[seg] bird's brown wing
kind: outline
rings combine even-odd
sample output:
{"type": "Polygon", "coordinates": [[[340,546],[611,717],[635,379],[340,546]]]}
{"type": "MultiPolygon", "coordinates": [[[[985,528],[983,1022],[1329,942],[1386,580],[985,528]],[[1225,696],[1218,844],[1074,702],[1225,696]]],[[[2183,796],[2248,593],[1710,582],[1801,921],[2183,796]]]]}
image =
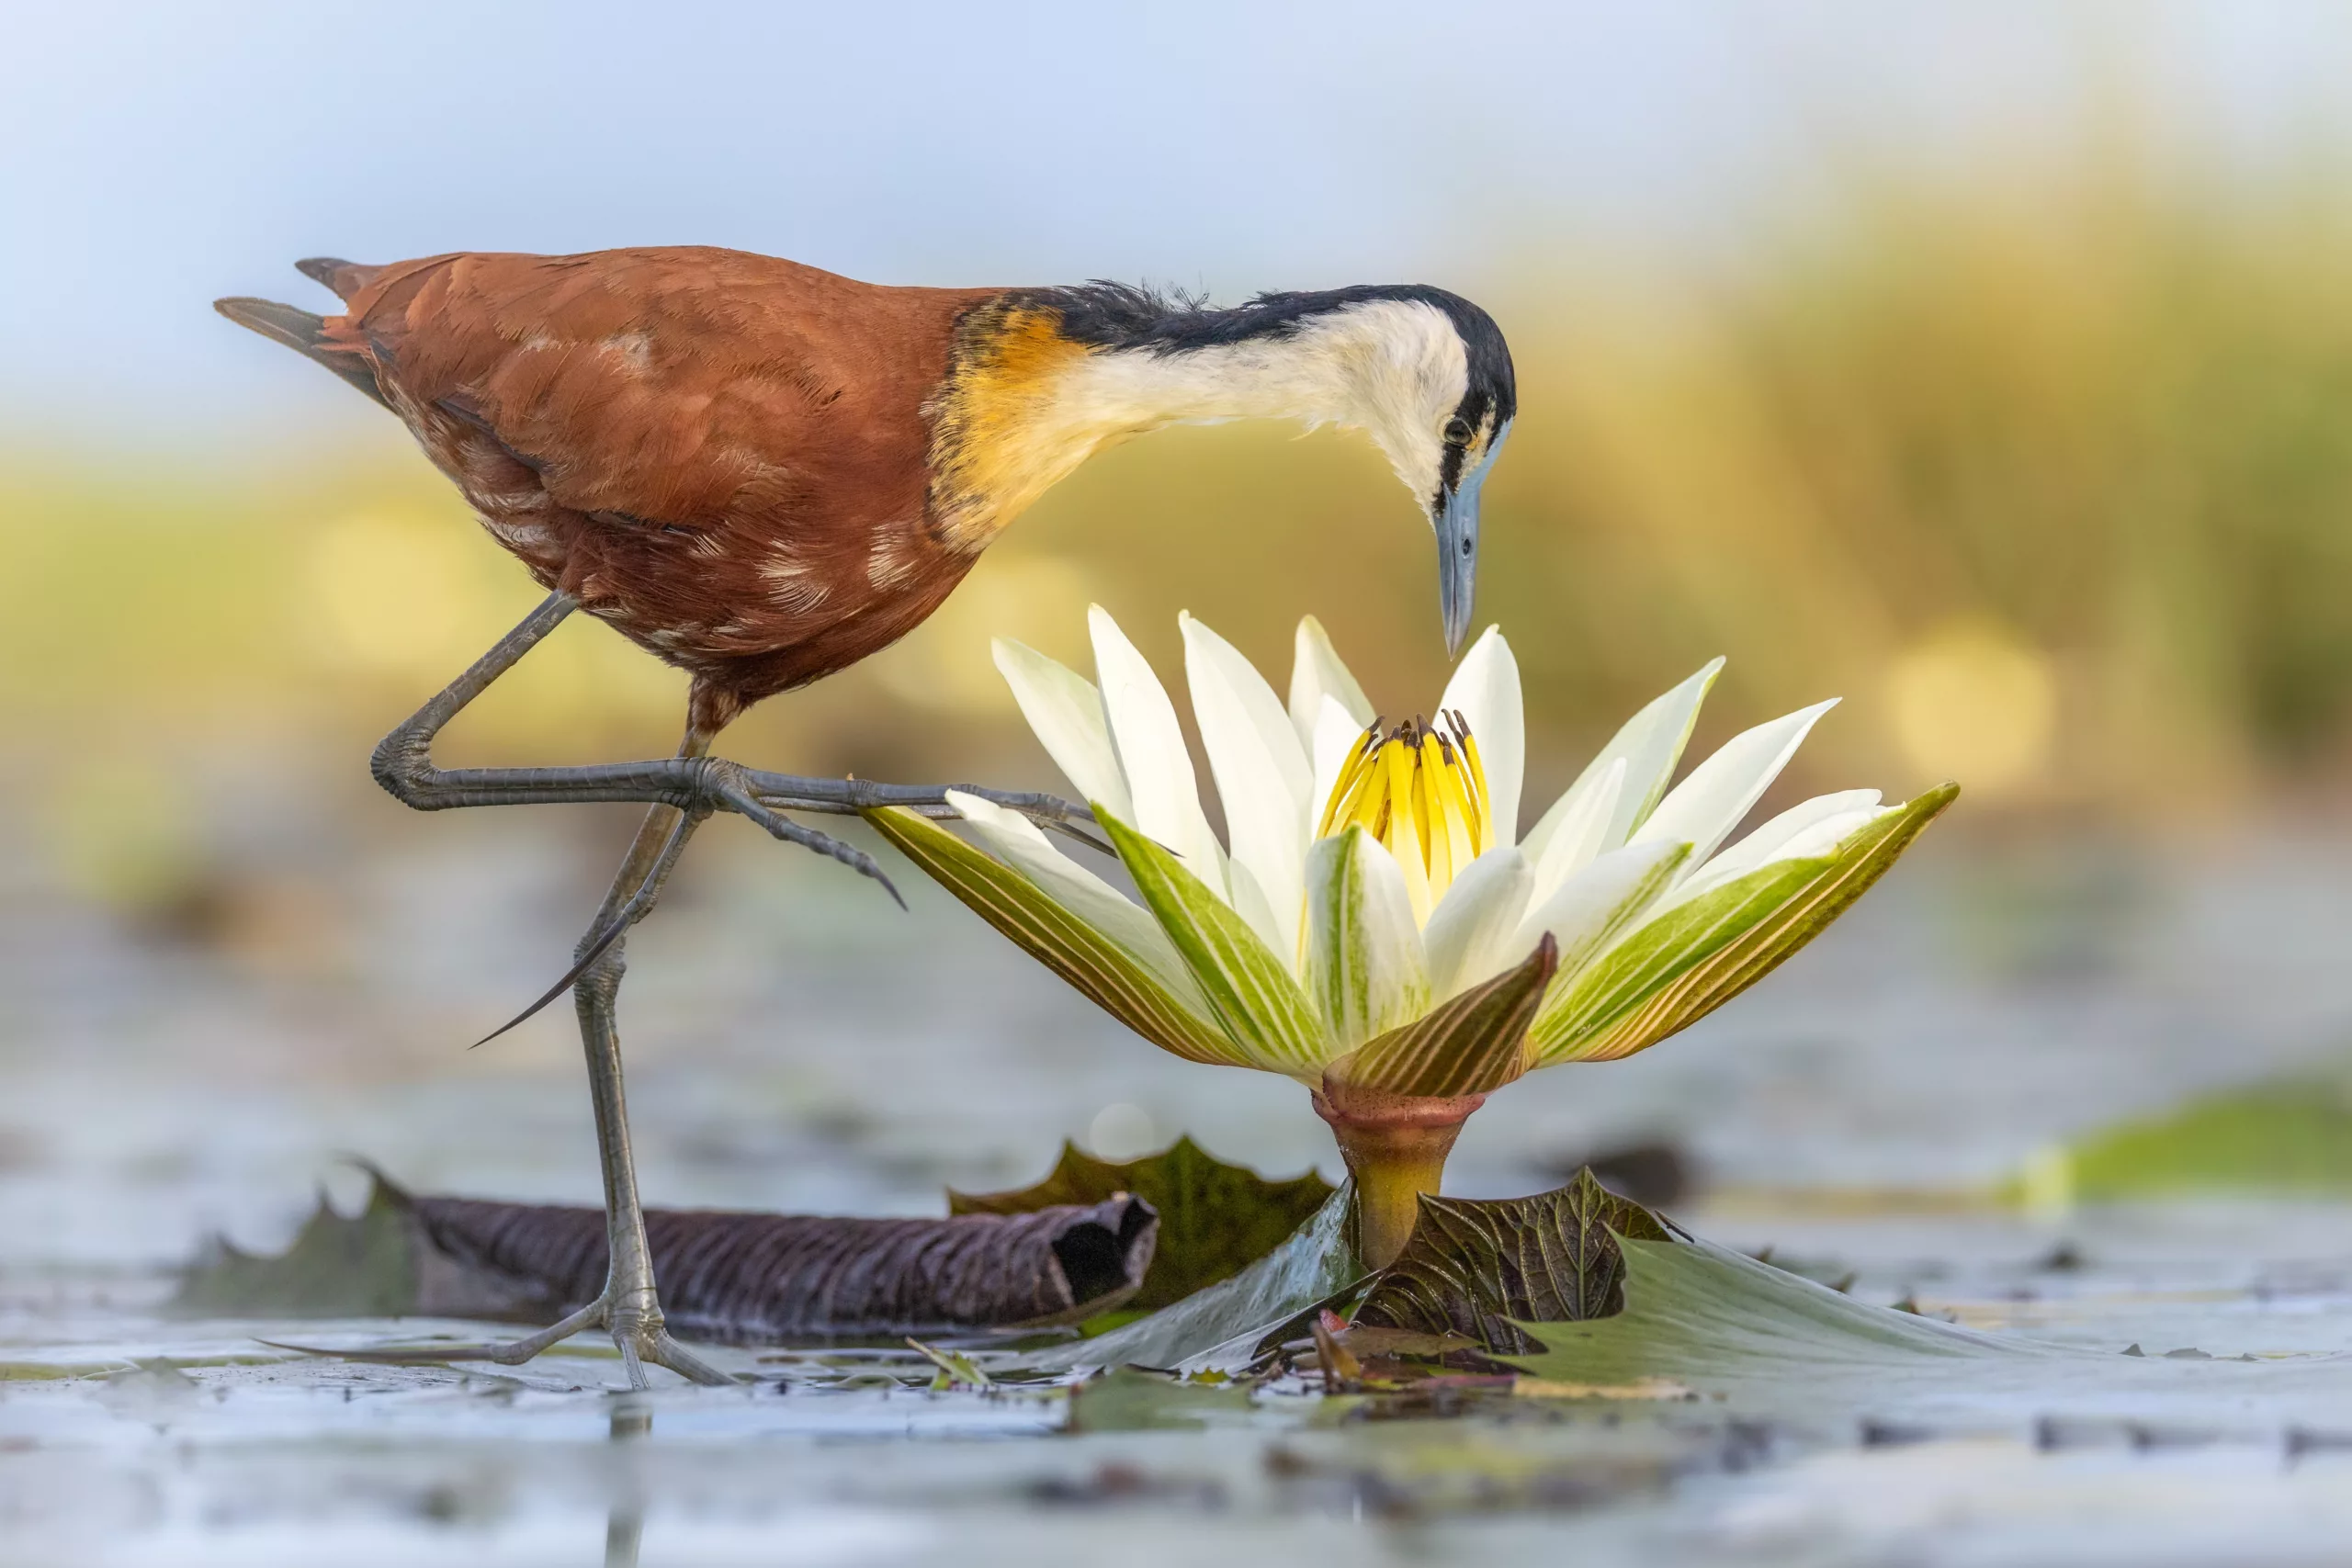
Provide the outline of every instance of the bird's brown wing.
{"type": "Polygon", "coordinates": [[[946,376],[957,318],[997,293],[868,286],[786,261],[718,249],[618,250],[569,257],[463,253],[373,267],[320,266],[347,296],[345,314],[322,322],[332,350],[364,357],[385,396],[500,539],[547,586],[566,591],[609,625],[696,677],[697,710],[719,714],[841,669],[888,644],[931,612],[972,562],[933,529],[929,404],[946,376]]]}
{"type": "MultiPolygon", "coordinates": [[[[920,514],[929,473],[924,404],[945,374],[955,316],[988,292],[876,288],[775,258],[700,247],[612,251],[569,258],[468,253],[391,265],[365,278],[331,330],[364,351],[403,415],[471,495],[468,468],[497,468],[461,446],[494,440],[557,507],[620,527],[659,526],[701,534],[727,530],[826,546],[833,534],[920,514]]],[[[523,487],[521,475],[504,469],[476,475],[485,491],[523,487]]]]}

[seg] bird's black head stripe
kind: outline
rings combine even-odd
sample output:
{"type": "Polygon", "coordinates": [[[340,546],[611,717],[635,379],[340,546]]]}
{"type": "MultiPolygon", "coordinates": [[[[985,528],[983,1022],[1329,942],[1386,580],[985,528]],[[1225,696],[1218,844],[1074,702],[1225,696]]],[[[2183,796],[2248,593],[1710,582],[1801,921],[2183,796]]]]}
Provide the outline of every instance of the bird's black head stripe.
{"type": "Polygon", "coordinates": [[[1003,304],[1047,309],[1057,311],[1065,338],[1093,345],[1170,353],[1293,335],[1314,320],[1353,304],[1384,300],[1420,302],[1442,310],[1454,326],[1466,352],[1469,389],[1458,412],[1476,430],[1490,412],[1498,426],[1516,413],[1515,377],[1509,349],[1499,328],[1484,310],[1459,295],[1428,285],[1362,285],[1330,290],[1265,293],[1232,309],[1211,308],[1200,297],[1102,280],[1076,286],[1016,291],[1003,304]]]}

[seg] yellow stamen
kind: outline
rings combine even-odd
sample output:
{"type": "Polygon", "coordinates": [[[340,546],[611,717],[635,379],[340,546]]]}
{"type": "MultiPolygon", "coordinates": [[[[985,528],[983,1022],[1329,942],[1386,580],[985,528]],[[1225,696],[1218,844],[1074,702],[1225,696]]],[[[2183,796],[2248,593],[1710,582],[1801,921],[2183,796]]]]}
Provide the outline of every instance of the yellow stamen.
{"type": "Polygon", "coordinates": [[[1442,766],[1433,773],[1443,805],[1443,820],[1451,874],[1457,874],[1480,854],[1483,845],[1473,829],[1474,812],[1466,792],[1465,773],[1457,754],[1450,746],[1443,749],[1442,766]]]}
{"type": "Polygon", "coordinates": [[[1416,772],[1416,792],[1421,806],[1420,821],[1422,850],[1432,887],[1448,886],[1458,868],[1453,854],[1453,837],[1447,823],[1445,792],[1442,781],[1448,769],[1437,735],[1425,731],[1419,744],[1419,766],[1416,772]]]}
{"type": "Polygon", "coordinates": [[[1389,820],[1384,829],[1374,830],[1404,871],[1407,888],[1417,923],[1425,925],[1434,903],[1430,893],[1426,843],[1415,808],[1414,787],[1418,773],[1418,750],[1402,729],[1380,750],[1387,785],[1389,820]]]}
{"type": "Polygon", "coordinates": [[[1455,728],[1455,739],[1462,750],[1468,781],[1473,787],[1474,814],[1480,827],[1479,838],[1483,848],[1487,835],[1484,829],[1487,819],[1487,785],[1476,742],[1465,721],[1458,713],[1452,716],[1455,728]]]}
{"type": "Polygon", "coordinates": [[[1385,847],[1401,868],[1417,920],[1424,924],[1451,885],[1491,842],[1487,784],[1475,742],[1460,713],[1448,713],[1435,728],[1413,720],[1385,734],[1376,721],[1351,750],[1333,784],[1317,825],[1318,840],[1360,825],[1385,847]]]}

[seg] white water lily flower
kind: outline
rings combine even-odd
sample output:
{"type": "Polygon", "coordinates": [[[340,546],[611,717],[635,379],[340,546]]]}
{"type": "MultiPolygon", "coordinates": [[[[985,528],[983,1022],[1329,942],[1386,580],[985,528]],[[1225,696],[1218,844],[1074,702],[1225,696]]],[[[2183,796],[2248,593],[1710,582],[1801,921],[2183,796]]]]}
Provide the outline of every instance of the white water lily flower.
{"type": "MultiPolygon", "coordinates": [[[[1427,721],[1384,725],[1314,619],[1300,622],[1288,702],[1230,645],[1189,615],[1181,618],[1191,705],[1227,826],[1221,843],[1203,811],[1193,763],[1167,691],[1108,614],[1089,612],[1099,684],[1014,642],[997,642],[994,657],[1038,739],[1092,807],[1140,894],[1139,904],[1067,854],[1026,819],[967,794],[948,796],[988,853],[905,809],[869,814],[888,838],[978,913],[1148,1040],[1190,1059],[1283,1073],[1313,1087],[1371,1199],[1355,1123],[1455,1127],[1481,1096],[1536,1066],[1623,1057],[1667,1037],[1737,994],[1808,941],[1868,886],[1958,791],[1950,784],[1903,806],[1883,806],[1876,791],[1845,791],[1804,802],[1725,845],[1831,702],[1746,730],[1668,788],[1720,659],[1637,713],[1522,840],[1518,831],[1524,752],[1520,672],[1506,639],[1490,627],[1464,658],[1427,721]]],[[[1414,1179],[1432,1190],[1444,1149],[1414,1179]]]]}

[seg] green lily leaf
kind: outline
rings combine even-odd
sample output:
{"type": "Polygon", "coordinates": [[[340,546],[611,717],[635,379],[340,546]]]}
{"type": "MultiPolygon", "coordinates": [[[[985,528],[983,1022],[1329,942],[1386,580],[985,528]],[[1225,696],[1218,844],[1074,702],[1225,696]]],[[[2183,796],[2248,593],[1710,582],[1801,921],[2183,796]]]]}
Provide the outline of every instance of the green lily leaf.
{"type": "Polygon", "coordinates": [[[868,810],[866,819],[892,844],[962,902],[1071,986],[1148,1041],[1179,1056],[1206,1064],[1245,1066],[1261,1065],[1210,1021],[1201,1018],[1101,932],[1077,918],[1023,876],[935,823],[904,807],[868,810]]]}
{"type": "Polygon", "coordinates": [[[2169,1422],[2210,1429],[2217,1410],[2258,1411],[2269,1430],[2336,1422],[2352,1394],[2352,1361],[2340,1356],[2175,1359],[2042,1343],[2011,1334],[1988,1334],[1871,1304],[1709,1243],[1673,1245],[1627,1238],[1623,1243],[1625,1310],[1600,1320],[1520,1325],[1544,1348],[1501,1359],[1534,1377],[1555,1384],[1619,1385],[1659,1378],[1686,1386],[1725,1415],[1781,1422],[1833,1440],[1849,1440],[1858,1419],[1893,1422],[1923,1434],[2013,1432],[2029,1420],[2110,1420],[2129,1410],[2134,1429],[2163,1429],[2169,1422]]]}
{"type": "Polygon", "coordinates": [[[1199,1429],[1222,1424],[1237,1426],[1248,1419],[1253,1401],[1250,1388],[1227,1382],[1204,1384],[1128,1367],[1111,1371],[1071,1388],[1066,1432],[1075,1434],[1199,1429]]]}
{"type": "Polygon", "coordinates": [[[1193,1371],[1239,1371],[1258,1359],[1260,1343],[1272,1332],[1363,1278],[1363,1269],[1347,1242],[1352,1191],[1344,1185],[1282,1245],[1238,1274],[1134,1323],[1091,1338],[1046,1348],[1024,1355],[1016,1366],[1021,1372],[1049,1373],[1133,1365],[1193,1371]]]}
{"type": "Polygon", "coordinates": [[[1623,1310],[1596,1320],[1521,1323],[1517,1325],[1538,1348],[1498,1358],[1541,1381],[1568,1384],[1627,1384],[1664,1378],[1782,1418],[1828,1417],[1848,1430],[1857,1414],[1921,1416],[1950,1411],[1955,1397],[1997,1403],[2030,1393],[2035,1412],[2046,1412],[2067,1387],[2111,1400],[2119,1383],[2163,1361],[2075,1350],[1966,1330],[1927,1317],[1870,1304],[1712,1244],[1667,1245],[1629,1236],[1622,1245],[1623,1310]]]}
{"type": "Polygon", "coordinates": [[[312,1213],[284,1253],[266,1256],[245,1253],[219,1237],[181,1275],[173,1310],[200,1315],[335,1316],[401,1316],[417,1313],[420,1305],[419,1257],[428,1247],[403,1193],[378,1178],[362,1212],[348,1218],[337,1213],[322,1193],[312,1213]]]}
{"type": "Polygon", "coordinates": [[[1501,1201],[1452,1200],[1423,1194],[1417,1225],[1404,1254],[1375,1276],[1351,1321],[1358,1325],[1468,1337],[1492,1353],[1519,1354],[1539,1348],[1517,1325],[1526,1319],[1577,1322],[1613,1314],[1623,1306],[1624,1267],[1617,1238],[1671,1241],[1676,1234],[1647,1210],[1605,1190],[1587,1168],[1566,1185],[1551,1192],[1501,1201]]]}
{"type": "Polygon", "coordinates": [[[1680,905],[1636,930],[1574,981],[1539,1015],[1532,1032],[1537,1063],[1611,1060],[1632,1055],[1681,1030],[1753,985],[1824,930],[1885,872],[1916,838],[1958,795],[1958,785],[1947,784],[1860,829],[1831,855],[1773,863],[1680,905]]]}
{"type": "MultiPolygon", "coordinates": [[[[2322,1194],[2352,1191],[2352,1084],[2317,1076],[2269,1081],[2199,1098],[2167,1113],[2129,1121],[2083,1136],[2057,1153],[2068,1197],[2104,1201],[2204,1193],[2322,1194]]],[[[2047,1181],[2043,1156],[2025,1187],[2047,1181]]]]}
{"type": "Polygon", "coordinates": [[[948,1192],[950,1213],[1019,1213],[1065,1204],[1091,1205],[1125,1192],[1144,1200],[1159,1212],[1158,1245],[1140,1290],[1125,1304],[1138,1311],[1156,1311],[1229,1277],[1272,1251],[1329,1200],[1334,1189],[1312,1169],[1290,1180],[1272,1181],[1245,1167],[1219,1161],[1186,1136],[1161,1153],[1123,1164],[1102,1161],[1066,1143],[1053,1169],[1041,1182],[1019,1190],[980,1194],[948,1192]]]}
{"type": "Polygon", "coordinates": [[[1224,1028],[1247,1056],[1241,1063],[1308,1079],[1318,1078],[1327,1055],[1324,1028],[1300,983],[1235,910],[1212,892],[1172,853],[1097,806],[1096,816],[1120,854],[1145,901],[1194,975],[1224,1028]]]}
{"type": "Polygon", "coordinates": [[[1418,1097],[1450,1098],[1487,1092],[1515,1079],[1526,1070],[1526,1037],[1558,964],[1557,944],[1547,932],[1526,962],[1448,1000],[1417,1021],[1384,1034],[1331,1064],[1326,1074],[1352,1086],[1418,1097]]]}

